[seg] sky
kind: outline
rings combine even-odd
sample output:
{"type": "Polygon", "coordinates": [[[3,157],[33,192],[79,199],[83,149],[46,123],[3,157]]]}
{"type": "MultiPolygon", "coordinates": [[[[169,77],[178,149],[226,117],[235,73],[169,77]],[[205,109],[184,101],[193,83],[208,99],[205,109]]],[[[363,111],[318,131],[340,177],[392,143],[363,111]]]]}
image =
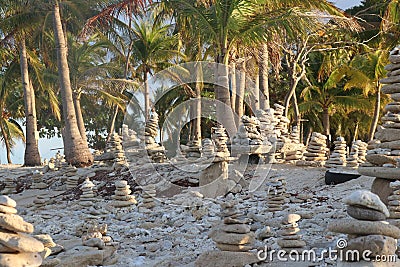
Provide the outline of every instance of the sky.
{"type": "MultiPolygon", "coordinates": [[[[63,147],[62,138],[54,138],[50,139],[39,139],[39,148],[42,159],[48,159],[54,156],[58,149],[58,148],[63,147]]],[[[14,164],[23,164],[24,150],[25,150],[23,142],[17,142],[17,144],[14,148],[12,152],[12,160],[14,164]]],[[[360,4],[362,0],[332,0],[331,2],[343,10],[360,4]]],[[[7,164],[6,158],[5,147],[0,144],[0,164],[7,164]]]]}

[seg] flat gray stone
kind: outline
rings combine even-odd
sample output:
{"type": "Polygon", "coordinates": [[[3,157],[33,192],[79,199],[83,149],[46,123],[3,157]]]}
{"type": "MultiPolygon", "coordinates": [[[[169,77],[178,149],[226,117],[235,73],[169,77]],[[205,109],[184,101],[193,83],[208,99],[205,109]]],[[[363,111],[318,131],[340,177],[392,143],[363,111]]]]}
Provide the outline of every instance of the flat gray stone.
{"type": "Polygon", "coordinates": [[[392,225],[388,224],[378,221],[364,221],[352,219],[340,219],[333,222],[329,223],[327,229],[332,232],[334,232],[355,235],[383,235],[395,238],[396,239],[400,238],[400,229],[392,225]]]}
{"type": "Polygon", "coordinates": [[[42,259],[39,253],[17,253],[19,254],[11,253],[1,253],[0,256],[0,266],[3,267],[37,267],[41,266],[42,262],[42,259]]]}
{"type": "Polygon", "coordinates": [[[379,196],[369,191],[365,190],[357,190],[350,194],[349,196],[344,199],[344,203],[348,205],[359,206],[364,207],[382,212],[387,216],[385,217],[389,217],[389,212],[385,204],[380,200],[379,196]]]}
{"type": "Polygon", "coordinates": [[[379,211],[367,208],[355,206],[348,206],[347,208],[347,212],[350,217],[360,220],[373,221],[382,221],[386,219],[387,218],[384,213],[383,213],[379,211]]]}

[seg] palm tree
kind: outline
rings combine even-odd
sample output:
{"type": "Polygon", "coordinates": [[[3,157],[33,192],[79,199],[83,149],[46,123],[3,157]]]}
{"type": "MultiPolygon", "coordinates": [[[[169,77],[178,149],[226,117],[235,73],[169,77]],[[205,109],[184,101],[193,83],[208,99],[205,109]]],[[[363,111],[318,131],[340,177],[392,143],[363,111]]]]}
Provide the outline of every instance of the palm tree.
{"type": "Polygon", "coordinates": [[[58,69],[63,109],[63,114],[65,122],[65,126],[62,131],[63,133],[64,151],[67,162],[77,166],[86,166],[93,163],[93,157],[87,145],[84,141],[79,130],[76,113],[74,105],[73,97],[70,79],[70,73],[68,63],[66,39],[64,33],[62,22],[60,14],[59,0],[54,0],[53,5],[54,34],[55,36],[57,57],[58,69]]]}
{"type": "Polygon", "coordinates": [[[144,86],[144,99],[145,103],[144,112],[145,117],[147,120],[150,109],[150,100],[148,79],[150,74],[154,71],[165,68],[171,63],[167,62],[180,53],[176,50],[177,40],[176,35],[170,35],[171,27],[172,26],[163,24],[160,20],[152,18],[151,13],[150,16],[143,18],[139,18],[133,22],[132,31],[134,40],[133,45],[132,56],[135,60],[137,64],[136,72],[141,75],[144,86]]]}

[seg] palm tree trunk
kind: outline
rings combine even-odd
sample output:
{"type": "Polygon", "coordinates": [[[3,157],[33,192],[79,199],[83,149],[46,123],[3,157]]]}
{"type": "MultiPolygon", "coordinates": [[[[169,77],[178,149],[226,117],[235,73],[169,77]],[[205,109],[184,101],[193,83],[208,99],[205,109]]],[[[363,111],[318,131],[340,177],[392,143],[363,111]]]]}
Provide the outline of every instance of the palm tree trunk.
{"type": "Polygon", "coordinates": [[[328,108],[323,108],[322,119],[323,126],[324,130],[324,135],[329,136],[330,134],[330,121],[328,108]]]}
{"type": "Polygon", "coordinates": [[[69,163],[76,166],[87,166],[93,164],[93,157],[87,145],[85,145],[81,136],[78,126],[76,114],[73,100],[67,56],[67,49],[63,30],[61,20],[58,0],[55,0],[53,8],[54,30],[56,46],[58,69],[63,110],[63,114],[65,122],[65,126],[63,130],[64,152],[66,160],[69,163]]]}
{"type": "Polygon", "coordinates": [[[261,47],[260,49],[259,56],[259,80],[260,108],[264,110],[270,108],[269,98],[269,85],[268,83],[269,69],[268,65],[269,61],[268,46],[265,42],[261,47]]]}
{"type": "Polygon", "coordinates": [[[20,42],[20,63],[22,83],[24,92],[25,115],[26,119],[26,145],[24,157],[24,166],[37,166],[41,165],[41,160],[38,147],[38,138],[36,112],[35,100],[35,96],[32,85],[29,78],[28,64],[26,46],[24,37],[20,42]]]}
{"type": "Polygon", "coordinates": [[[223,125],[227,131],[228,136],[231,137],[236,133],[236,129],[233,115],[232,113],[229,88],[229,83],[228,76],[229,72],[228,70],[228,66],[225,62],[224,57],[225,59],[225,54],[221,53],[222,54],[217,55],[217,61],[218,65],[217,72],[217,84],[215,85],[215,89],[216,99],[221,103],[217,103],[217,121],[223,125]]]}
{"type": "Polygon", "coordinates": [[[234,61],[230,64],[230,76],[231,94],[231,102],[232,110],[235,110],[236,106],[236,102],[237,92],[236,87],[237,89],[236,80],[236,65],[234,61]]]}
{"type": "Polygon", "coordinates": [[[149,117],[150,99],[149,92],[148,77],[148,73],[147,68],[144,72],[143,81],[144,79],[144,92],[145,108],[144,117],[145,115],[145,120],[146,122],[149,117]]]}
{"type": "Polygon", "coordinates": [[[11,147],[9,142],[10,142],[9,138],[5,130],[3,125],[1,123],[0,125],[1,135],[3,138],[6,149],[6,155],[8,164],[12,164],[11,155],[11,147]]]}
{"type": "Polygon", "coordinates": [[[202,114],[201,99],[201,92],[203,88],[203,79],[202,81],[203,76],[201,66],[201,64],[196,64],[196,82],[197,80],[196,87],[196,92],[195,105],[194,112],[195,110],[194,129],[194,133],[193,137],[194,141],[201,141],[201,118],[202,114]]]}
{"type": "Polygon", "coordinates": [[[253,110],[254,111],[260,109],[260,86],[259,88],[260,82],[260,78],[259,74],[256,74],[255,77],[255,88],[253,92],[254,94],[254,105],[252,106],[253,110]]]}
{"type": "Polygon", "coordinates": [[[370,128],[369,133],[369,141],[373,140],[374,136],[377,126],[379,119],[380,110],[381,94],[381,86],[379,85],[376,92],[375,99],[374,113],[370,128]]]}
{"type": "MultiPolygon", "coordinates": [[[[236,107],[236,113],[238,116],[239,121],[240,119],[244,114],[244,98],[246,82],[246,63],[243,59],[243,62],[240,63],[239,68],[240,73],[239,76],[239,80],[237,92],[236,107]]],[[[239,125],[239,123],[236,124],[239,125]]]]}
{"type": "Polygon", "coordinates": [[[74,101],[74,106],[77,118],[78,128],[82,139],[86,147],[87,145],[88,147],[86,131],[84,123],[84,121],[81,108],[81,101],[80,103],[81,96],[81,92],[77,92],[79,93],[75,94],[73,99],[74,101]]]}
{"type": "Polygon", "coordinates": [[[119,108],[118,105],[115,105],[115,107],[112,118],[110,123],[110,127],[106,140],[106,142],[109,142],[111,139],[111,137],[115,130],[115,125],[118,113],[119,108]]]}

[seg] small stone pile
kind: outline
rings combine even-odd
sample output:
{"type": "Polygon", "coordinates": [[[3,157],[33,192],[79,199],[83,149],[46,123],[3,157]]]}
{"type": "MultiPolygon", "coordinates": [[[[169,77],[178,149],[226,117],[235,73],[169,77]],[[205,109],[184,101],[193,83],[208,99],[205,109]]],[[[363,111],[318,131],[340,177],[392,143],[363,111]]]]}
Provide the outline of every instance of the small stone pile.
{"type": "Polygon", "coordinates": [[[300,131],[299,133],[298,128],[296,125],[292,127],[292,130],[289,136],[290,140],[294,143],[300,143],[300,131]]]}
{"type": "Polygon", "coordinates": [[[44,245],[36,239],[28,235],[34,231],[33,225],[27,222],[25,222],[23,218],[17,215],[16,202],[12,199],[3,195],[0,198],[0,241],[1,245],[0,260],[0,266],[5,267],[18,267],[27,266],[34,267],[42,265],[42,258],[40,254],[38,254],[44,250],[44,245]]]}
{"type": "Polygon", "coordinates": [[[212,140],[207,138],[202,140],[202,156],[207,158],[211,158],[214,157],[214,144],[212,140]]]}
{"type": "Polygon", "coordinates": [[[223,251],[244,252],[248,251],[252,249],[252,244],[255,240],[255,236],[254,233],[250,231],[250,226],[246,224],[248,221],[244,218],[244,214],[237,209],[233,201],[229,201],[221,204],[221,216],[223,219],[223,223],[218,226],[210,232],[209,236],[216,244],[217,248],[223,251]]]}
{"type": "Polygon", "coordinates": [[[138,147],[140,143],[140,139],[138,138],[137,134],[134,130],[130,129],[129,129],[128,125],[124,124],[122,125],[121,134],[122,134],[123,146],[127,148],[134,147],[138,147]]]}
{"type": "Polygon", "coordinates": [[[15,193],[16,192],[16,188],[13,177],[11,176],[7,176],[4,180],[5,187],[1,193],[6,195],[15,193]]]}
{"type": "Polygon", "coordinates": [[[156,188],[154,184],[148,184],[150,185],[142,186],[143,194],[143,202],[142,207],[149,209],[155,207],[156,188]]]}
{"type": "Polygon", "coordinates": [[[79,178],[80,178],[77,174],[77,168],[71,165],[70,165],[66,167],[65,166],[65,171],[64,176],[66,176],[67,177],[66,182],[67,190],[73,189],[74,188],[78,186],[79,182],[79,178]]]}
{"type": "Polygon", "coordinates": [[[81,191],[82,189],[82,194],[80,197],[79,203],[80,205],[86,207],[90,207],[94,205],[92,204],[96,201],[94,191],[93,193],[93,188],[96,186],[89,180],[91,179],[87,178],[85,180],[80,187],[81,191]]]}
{"type": "Polygon", "coordinates": [[[398,180],[390,183],[390,187],[393,191],[389,197],[388,198],[388,209],[390,214],[390,218],[396,219],[400,219],[400,181],[398,180]]]}
{"type": "Polygon", "coordinates": [[[315,132],[313,132],[309,143],[306,150],[308,150],[304,153],[305,159],[307,163],[306,165],[324,165],[327,158],[326,155],[329,150],[328,149],[326,145],[326,142],[327,138],[325,135],[315,132]]]}
{"type": "Polygon", "coordinates": [[[337,137],[337,139],[333,142],[335,146],[334,150],[330,157],[327,161],[325,165],[326,168],[335,168],[347,166],[346,165],[347,145],[345,139],[342,137],[337,137]]]}
{"type": "Polygon", "coordinates": [[[297,214],[287,214],[281,222],[282,224],[280,231],[278,233],[280,237],[277,242],[281,249],[289,253],[292,251],[296,251],[301,252],[306,245],[305,241],[301,240],[302,236],[298,234],[300,230],[297,223],[301,218],[301,216],[297,214]]]}
{"type": "Polygon", "coordinates": [[[354,142],[352,144],[349,155],[346,160],[346,167],[355,169],[358,168],[359,164],[358,156],[359,152],[358,153],[359,147],[354,140],[354,142]]]}
{"type": "MultiPolygon", "coordinates": [[[[342,246],[338,241],[337,247],[344,251],[343,255],[349,251],[358,251],[361,256],[365,251],[369,250],[368,258],[372,261],[376,256],[395,255],[397,247],[397,240],[400,236],[400,229],[384,221],[389,215],[388,209],[378,196],[367,190],[357,190],[344,199],[344,202],[347,206],[347,213],[353,219],[342,219],[331,222],[328,226],[328,230],[332,232],[347,234],[348,238],[346,246],[342,246]]],[[[366,262],[361,261],[359,266],[365,266],[366,262]]],[[[349,264],[345,263],[339,266],[354,266],[349,264]]],[[[352,258],[343,260],[351,261],[352,258]]]]}
{"type": "Polygon", "coordinates": [[[68,166],[68,164],[65,159],[65,156],[63,155],[61,155],[60,151],[57,151],[57,152],[55,156],[55,160],[54,165],[55,165],[55,169],[57,169],[57,170],[62,168],[68,166]]]}
{"type": "Polygon", "coordinates": [[[260,122],[260,132],[264,140],[267,140],[273,143],[276,142],[277,137],[275,129],[275,125],[280,121],[276,118],[274,118],[274,110],[272,109],[268,109],[265,111],[260,109],[255,111],[256,116],[260,122]]]}
{"type": "Polygon", "coordinates": [[[188,147],[185,152],[186,152],[186,158],[191,159],[197,159],[201,157],[201,151],[200,153],[201,147],[201,141],[196,139],[191,141],[187,144],[188,147]]]}
{"type": "Polygon", "coordinates": [[[132,205],[137,204],[137,202],[134,196],[130,195],[132,191],[131,192],[130,187],[127,182],[128,181],[122,180],[120,180],[115,182],[115,186],[116,188],[114,197],[113,195],[113,200],[111,204],[113,206],[116,208],[120,208],[127,207],[132,205]]]}
{"type": "Polygon", "coordinates": [[[286,181],[285,177],[279,177],[277,178],[276,178],[271,181],[267,182],[268,189],[267,190],[267,203],[268,207],[267,210],[271,212],[283,211],[284,205],[288,202],[287,198],[286,189],[286,181]]]}
{"type": "Polygon", "coordinates": [[[215,157],[216,157],[220,159],[225,159],[229,157],[230,153],[227,146],[228,137],[225,128],[221,125],[216,126],[218,127],[212,127],[212,134],[211,136],[213,141],[215,145],[215,157]]]}
{"type": "Polygon", "coordinates": [[[278,134],[278,136],[288,137],[289,135],[288,126],[290,122],[290,120],[282,114],[284,114],[285,107],[279,104],[275,103],[274,106],[275,107],[274,112],[274,117],[278,119],[279,120],[275,127],[275,130],[277,130],[281,133],[278,134]]]}
{"type": "Polygon", "coordinates": [[[232,144],[240,146],[242,145],[246,146],[251,145],[262,145],[263,143],[263,138],[261,134],[259,129],[260,127],[260,121],[255,117],[251,117],[244,115],[241,119],[242,123],[239,127],[239,129],[233,139],[232,144]]]}
{"type": "Polygon", "coordinates": [[[122,146],[122,142],[121,138],[117,133],[113,133],[111,136],[110,140],[107,145],[108,145],[108,147],[107,151],[111,152],[113,154],[114,158],[114,163],[115,163],[118,168],[118,166],[122,166],[125,164],[125,160],[124,151],[122,146]]]}
{"type": "Polygon", "coordinates": [[[360,140],[356,140],[355,143],[355,144],[358,148],[358,152],[357,159],[359,164],[364,164],[362,163],[366,162],[366,157],[368,148],[368,144],[360,140]]]}
{"type": "Polygon", "coordinates": [[[153,111],[150,117],[146,123],[145,130],[145,150],[146,148],[148,154],[153,161],[157,163],[162,163],[166,159],[165,154],[165,148],[157,143],[156,143],[155,139],[158,134],[158,122],[159,118],[157,113],[153,111]]]}
{"type": "Polygon", "coordinates": [[[44,189],[48,187],[48,185],[47,184],[43,182],[43,173],[37,170],[35,170],[32,175],[32,184],[31,189],[44,189]]]}
{"type": "Polygon", "coordinates": [[[109,236],[107,236],[107,224],[102,225],[98,225],[97,223],[92,224],[86,227],[87,228],[85,232],[86,233],[82,235],[82,243],[84,246],[95,247],[102,249],[107,245],[111,245],[113,239],[109,236]]]}

